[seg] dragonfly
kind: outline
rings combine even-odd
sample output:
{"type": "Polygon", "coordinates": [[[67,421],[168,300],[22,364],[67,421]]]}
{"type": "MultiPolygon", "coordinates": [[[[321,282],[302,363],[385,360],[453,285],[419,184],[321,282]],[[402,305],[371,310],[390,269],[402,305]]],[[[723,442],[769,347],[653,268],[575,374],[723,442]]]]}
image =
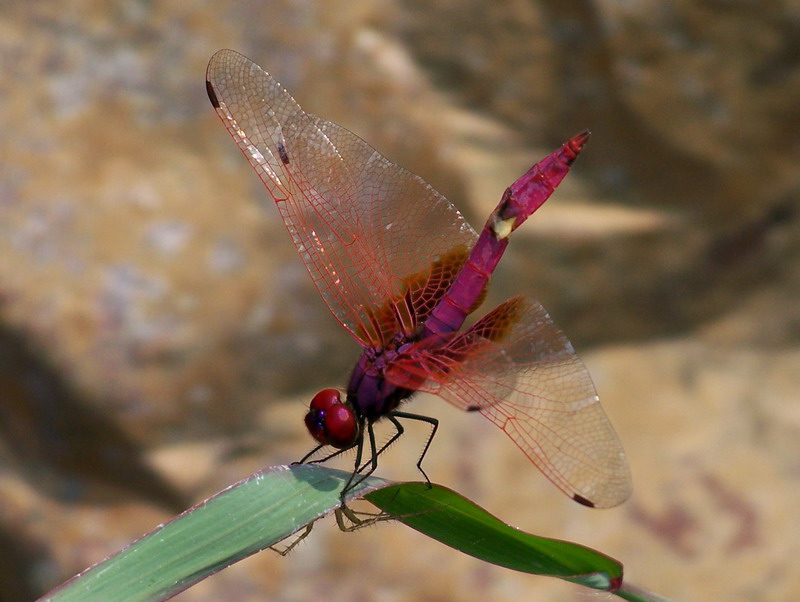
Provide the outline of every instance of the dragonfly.
{"type": "Polygon", "coordinates": [[[523,294],[507,300],[464,329],[465,319],[481,305],[492,274],[509,243],[510,235],[551,196],[586,143],[590,133],[582,132],[536,164],[509,187],[478,235],[454,206],[418,176],[387,159],[358,136],[338,125],[303,110],[279,82],[248,58],[232,50],[221,50],[211,58],[206,75],[207,91],[213,108],[269,192],[317,290],[333,315],[362,348],[344,395],[337,389],[323,389],[312,398],[304,423],[317,444],[302,462],[333,448],[320,462],[355,448],[355,465],[341,496],[377,469],[379,455],[405,431],[400,419],[426,421],[432,428],[417,465],[423,476],[422,461],[438,428],[438,420],[399,409],[418,392],[433,393],[461,410],[478,413],[500,428],[556,487],[578,503],[597,508],[617,506],[631,494],[631,479],[623,448],[599,401],[592,379],[569,341],[538,302],[523,294]],[[386,418],[396,429],[389,441],[378,448],[373,425],[386,418]]]}

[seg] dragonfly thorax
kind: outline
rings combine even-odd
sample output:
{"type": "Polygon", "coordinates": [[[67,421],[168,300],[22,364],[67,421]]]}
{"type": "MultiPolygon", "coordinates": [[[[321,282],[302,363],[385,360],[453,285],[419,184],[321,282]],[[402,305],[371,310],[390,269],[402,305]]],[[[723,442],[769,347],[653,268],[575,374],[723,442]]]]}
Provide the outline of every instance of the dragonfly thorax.
{"type": "Polygon", "coordinates": [[[399,354],[396,348],[367,347],[360,357],[353,371],[348,387],[348,400],[352,405],[357,415],[371,421],[376,421],[398,407],[400,403],[409,398],[414,391],[394,385],[385,378],[385,370],[399,354]]]}

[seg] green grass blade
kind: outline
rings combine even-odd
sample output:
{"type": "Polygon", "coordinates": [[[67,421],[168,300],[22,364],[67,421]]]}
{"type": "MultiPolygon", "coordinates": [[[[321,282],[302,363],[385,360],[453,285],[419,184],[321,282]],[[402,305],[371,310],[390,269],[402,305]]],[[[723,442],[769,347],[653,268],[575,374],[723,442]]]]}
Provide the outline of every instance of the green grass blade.
{"type": "MultiPolygon", "coordinates": [[[[43,600],[64,601],[138,601],[161,600],[170,597],[231,564],[284,539],[339,507],[339,493],[351,473],[313,465],[273,466],[224,490],[139,539],[117,554],[86,570],[47,595],[43,600]]],[[[393,484],[372,476],[348,495],[348,500],[363,497],[409,526],[458,550],[488,562],[523,572],[560,577],[592,588],[613,591],[622,583],[622,565],[610,557],[577,544],[533,536],[510,527],[459,494],[440,486],[429,488],[423,483],[393,484]]],[[[629,599],[650,599],[632,595],[629,599]]]]}
{"type": "MultiPolygon", "coordinates": [[[[161,600],[172,596],[227,566],[282,540],[338,507],[340,503],[339,494],[351,473],[313,465],[293,465],[269,468],[233,485],[144,536],[117,554],[110,557],[73,578],[42,599],[56,601],[140,601],[161,600]]],[[[368,478],[346,497],[352,499],[390,483],[378,478],[368,478]]]]}
{"type": "Polygon", "coordinates": [[[472,502],[453,491],[437,485],[428,488],[425,483],[407,483],[376,490],[364,496],[382,510],[393,515],[401,522],[428,536],[465,553],[485,561],[515,570],[540,575],[554,576],[597,589],[612,591],[621,585],[623,569],[621,563],[595,550],[573,543],[530,535],[507,525],[472,502]]]}

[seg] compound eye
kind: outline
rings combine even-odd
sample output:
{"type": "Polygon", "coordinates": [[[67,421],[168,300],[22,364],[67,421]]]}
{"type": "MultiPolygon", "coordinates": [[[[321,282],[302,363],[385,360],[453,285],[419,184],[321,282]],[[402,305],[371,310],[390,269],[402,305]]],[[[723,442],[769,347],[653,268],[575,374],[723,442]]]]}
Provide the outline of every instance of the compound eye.
{"type": "Polygon", "coordinates": [[[309,410],[305,417],[305,423],[309,432],[315,440],[324,445],[329,445],[341,449],[351,447],[357,440],[359,432],[359,425],[353,409],[349,403],[341,401],[339,391],[334,389],[325,389],[316,394],[310,403],[309,410]]]}
{"type": "Polygon", "coordinates": [[[310,409],[323,411],[328,410],[332,405],[341,404],[340,392],[335,389],[324,389],[317,393],[312,399],[310,403],[310,409]]]}
{"type": "Polygon", "coordinates": [[[325,414],[324,429],[326,437],[330,445],[340,449],[344,449],[350,447],[356,442],[359,430],[357,420],[351,406],[343,403],[331,407],[325,414]]]}

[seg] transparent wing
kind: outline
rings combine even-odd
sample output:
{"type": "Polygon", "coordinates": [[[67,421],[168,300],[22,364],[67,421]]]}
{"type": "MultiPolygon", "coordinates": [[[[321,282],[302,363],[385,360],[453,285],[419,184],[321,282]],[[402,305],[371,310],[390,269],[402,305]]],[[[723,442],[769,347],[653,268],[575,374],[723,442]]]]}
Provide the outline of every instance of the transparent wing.
{"type": "Polygon", "coordinates": [[[437,348],[429,342],[422,343],[394,363],[387,376],[394,384],[413,387],[436,394],[463,410],[479,412],[503,430],[540,470],[562,491],[577,501],[595,507],[611,507],[623,502],[631,493],[631,480],[624,452],[613,428],[603,410],[588,372],[565,336],[554,324],[542,306],[527,297],[515,297],[496,308],[465,332],[452,337],[437,348]]]}
{"type": "Polygon", "coordinates": [[[276,80],[247,58],[229,49],[214,54],[207,69],[207,88],[213,105],[230,133],[271,194],[314,283],[333,314],[362,344],[385,344],[396,332],[413,332],[435,304],[459,269],[477,236],[454,206],[418,177],[386,159],[364,141],[342,127],[304,112],[276,80]]]}

